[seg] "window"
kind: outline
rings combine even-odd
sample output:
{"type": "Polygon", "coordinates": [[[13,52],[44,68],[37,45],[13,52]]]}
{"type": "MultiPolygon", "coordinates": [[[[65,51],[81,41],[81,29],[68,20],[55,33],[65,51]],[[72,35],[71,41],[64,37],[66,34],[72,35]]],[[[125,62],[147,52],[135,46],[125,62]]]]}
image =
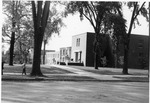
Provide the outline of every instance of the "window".
{"type": "Polygon", "coordinates": [[[78,40],[78,46],[80,46],[80,37],[78,40]]]}
{"type": "Polygon", "coordinates": [[[138,42],[138,48],[143,48],[144,40],[140,39],[138,42]]]}
{"type": "Polygon", "coordinates": [[[80,46],[80,38],[77,38],[76,42],[76,46],[80,46]]]}

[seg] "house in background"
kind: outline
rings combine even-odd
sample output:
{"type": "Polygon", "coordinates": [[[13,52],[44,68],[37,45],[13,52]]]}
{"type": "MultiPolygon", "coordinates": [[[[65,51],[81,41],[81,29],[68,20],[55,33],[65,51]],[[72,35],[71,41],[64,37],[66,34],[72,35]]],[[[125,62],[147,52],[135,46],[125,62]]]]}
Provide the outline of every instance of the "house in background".
{"type": "Polygon", "coordinates": [[[71,60],[71,53],[72,47],[63,47],[61,48],[60,49],[60,62],[67,62],[65,61],[70,62],[71,60]]]}
{"type": "MultiPolygon", "coordinates": [[[[33,63],[33,61],[34,49],[35,48],[31,48],[29,51],[30,59],[33,63]]],[[[55,52],[55,50],[45,50],[45,59],[47,58],[46,55],[46,54],[51,52],[55,52]]],[[[43,59],[44,51],[42,49],[41,51],[41,63],[43,63],[43,59]]]]}
{"type": "MultiPolygon", "coordinates": [[[[87,33],[83,33],[78,35],[74,35],[72,38],[72,57],[71,57],[73,60],[73,62],[82,63],[85,65],[83,66],[94,66],[94,48],[93,44],[95,36],[95,33],[85,32],[87,33]]],[[[113,60],[113,53],[111,47],[111,43],[109,39],[110,39],[108,35],[105,35],[105,41],[106,39],[105,43],[106,45],[104,54],[107,58],[109,61],[108,65],[111,67],[113,66],[113,63],[114,65],[112,58],[113,60]]],[[[99,64],[101,64],[100,62],[99,64]]]]}
{"type": "Polygon", "coordinates": [[[45,59],[45,64],[55,64],[61,60],[59,60],[60,58],[60,52],[58,51],[54,52],[47,52],[46,55],[46,59],[45,57],[46,61],[45,59]]]}
{"type": "Polygon", "coordinates": [[[73,62],[82,63],[85,65],[83,66],[93,66],[94,60],[93,47],[93,43],[92,43],[94,39],[93,33],[81,33],[83,34],[74,35],[72,38],[72,53],[71,57],[73,61],[73,62]]]}

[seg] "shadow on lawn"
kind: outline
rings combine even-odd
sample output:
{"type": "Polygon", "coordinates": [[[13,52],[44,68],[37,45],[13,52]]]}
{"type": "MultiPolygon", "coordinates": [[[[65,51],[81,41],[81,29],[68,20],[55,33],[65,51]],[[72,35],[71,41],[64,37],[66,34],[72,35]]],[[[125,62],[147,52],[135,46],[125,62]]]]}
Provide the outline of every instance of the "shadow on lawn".
{"type": "MultiPolygon", "coordinates": [[[[74,73],[66,70],[64,70],[60,68],[49,66],[50,67],[45,67],[41,66],[41,72],[44,74],[63,74],[74,73]]],[[[22,69],[23,69],[21,65],[11,66],[6,65],[5,67],[4,65],[4,71],[3,69],[4,74],[7,73],[20,73],[21,74],[22,73],[22,69]]],[[[27,74],[31,73],[32,67],[27,65],[26,68],[26,73],[29,73],[27,74]]]]}

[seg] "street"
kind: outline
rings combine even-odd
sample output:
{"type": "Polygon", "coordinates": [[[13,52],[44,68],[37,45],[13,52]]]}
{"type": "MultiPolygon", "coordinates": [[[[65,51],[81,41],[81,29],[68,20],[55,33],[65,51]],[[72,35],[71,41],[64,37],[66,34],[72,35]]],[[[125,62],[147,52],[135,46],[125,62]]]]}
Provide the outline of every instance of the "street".
{"type": "Polygon", "coordinates": [[[78,82],[56,81],[28,82],[12,82],[2,81],[2,103],[148,103],[149,99],[149,83],[147,82],[86,82],[78,82]]]}

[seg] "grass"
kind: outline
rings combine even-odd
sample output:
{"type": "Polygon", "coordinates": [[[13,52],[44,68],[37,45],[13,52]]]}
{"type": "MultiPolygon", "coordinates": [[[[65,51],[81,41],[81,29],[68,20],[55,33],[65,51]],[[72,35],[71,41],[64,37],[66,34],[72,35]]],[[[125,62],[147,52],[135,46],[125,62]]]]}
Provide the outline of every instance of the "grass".
{"type": "Polygon", "coordinates": [[[28,75],[24,76],[26,75],[22,75],[22,67],[23,66],[19,65],[10,66],[6,64],[4,67],[4,71],[3,69],[4,75],[2,77],[2,81],[20,81],[18,82],[23,81],[21,82],[28,81],[42,81],[46,80],[53,81],[97,81],[96,79],[86,76],[82,76],[68,75],[65,74],[69,74],[75,74],[75,73],[59,68],[51,66],[47,67],[41,66],[41,69],[42,73],[46,75],[47,76],[41,77],[34,77],[29,75],[30,74],[32,69],[31,65],[27,65],[26,68],[26,72],[28,75]],[[15,74],[16,73],[18,74],[15,74]]]}
{"type": "MultiPolygon", "coordinates": [[[[41,66],[41,69],[42,73],[46,76],[42,77],[37,77],[31,76],[28,74],[30,74],[32,69],[31,65],[27,65],[26,71],[28,75],[24,76],[26,75],[22,75],[22,66],[20,65],[8,66],[10,65],[5,64],[4,69],[4,75],[2,76],[2,80],[5,81],[42,81],[46,80],[51,81],[107,81],[112,82],[112,80],[98,80],[91,77],[85,76],[76,75],[75,73],[59,68],[51,66],[41,66]]],[[[120,81],[143,82],[148,82],[149,80],[149,78],[147,77],[138,77],[138,75],[134,77],[127,76],[123,77],[118,75],[122,75],[121,71],[122,70],[118,69],[114,71],[112,70],[114,69],[110,69],[110,70],[106,68],[96,70],[93,68],[86,68],[78,66],[79,67],[71,66],[78,69],[82,69],[82,70],[94,73],[102,75],[113,75],[113,78],[119,78],[120,80],[120,81]]],[[[132,73],[131,75],[133,75],[132,73]]]]}
{"type": "MultiPolygon", "coordinates": [[[[46,68],[46,67],[41,66],[41,72],[44,74],[61,74],[72,73],[74,72],[72,72],[58,68],[50,66],[46,68]]],[[[4,71],[3,69],[4,74],[7,73],[22,73],[22,66],[21,65],[17,65],[11,66],[6,65],[5,67],[4,65],[4,71]]],[[[30,67],[28,64],[26,67],[26,73],[31,73],[32,68],[30,64],[30,67]]]]}

